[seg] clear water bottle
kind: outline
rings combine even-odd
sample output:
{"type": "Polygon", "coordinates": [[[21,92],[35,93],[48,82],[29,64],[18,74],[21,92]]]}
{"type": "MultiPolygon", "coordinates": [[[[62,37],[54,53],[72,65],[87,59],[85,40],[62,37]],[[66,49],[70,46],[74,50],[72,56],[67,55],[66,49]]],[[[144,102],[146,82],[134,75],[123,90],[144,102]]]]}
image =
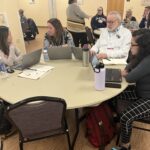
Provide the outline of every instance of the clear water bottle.
{"type": "Polygon", "coordinates": [[[82,47],[83,53],[83,66],[85,67],[89,66],[89,51],[88,44],[84,44],[83,49],[82,47]]]}
{"type": "Polygon", "coordinates": [[[49,57],[47,49],[44,49],[43,52],[44,61],[47,62],[49,61],[49,57]]]}
{"type": "Polygon", "coordinates": [[[105,78],[106,70],[103,63],[100,62],[100,63],[95,66],[94,70],[95,74],[94,72],[95,76],[95,89],[98,90],[104,90],[105,88],[105,78]]]}
{"type": "Polygon", "coordinates": [[[5,64],[1,62],[0,63],[0,77],[3,78],[3,79],[8,77],[7,69],[5,64]]]}

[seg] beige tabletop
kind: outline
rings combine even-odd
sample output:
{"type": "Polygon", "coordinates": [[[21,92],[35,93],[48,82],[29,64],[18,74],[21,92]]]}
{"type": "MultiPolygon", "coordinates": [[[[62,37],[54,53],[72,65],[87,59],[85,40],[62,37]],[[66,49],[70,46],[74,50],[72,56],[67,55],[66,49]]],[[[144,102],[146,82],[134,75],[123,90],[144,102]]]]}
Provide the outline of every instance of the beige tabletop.
{"type": "MultiPolygon", "coordinates": [[[[94,87],[94,73],[91,67],[84,67],[82,66],[82,62],[78,61],[66,60],[59,60],[55,61],[50,61],[48,64],[55,67],[52,71],[47,72],[43,77],[37,80],[34,80],[22,78],[17,76],[18,72],[16,70],[14,74],[10,74],[8,78],[6,79],[0,79],[0,97],[1,97],[12,104],[29,97],[38,96],[50,96],[63,98],[66,101],[67,105],[67,109],[71,109],[83,107],[98,104],[115,96],[122,92],[127,86],[127,83],[123,80],[121,89],[113,88],[106,88],[105,90],[101,91],[96,91],[94,87]]],[[[116,65],[112,67],[115,67],[120,68],[122,66],[116,66],[116,65]]]]}

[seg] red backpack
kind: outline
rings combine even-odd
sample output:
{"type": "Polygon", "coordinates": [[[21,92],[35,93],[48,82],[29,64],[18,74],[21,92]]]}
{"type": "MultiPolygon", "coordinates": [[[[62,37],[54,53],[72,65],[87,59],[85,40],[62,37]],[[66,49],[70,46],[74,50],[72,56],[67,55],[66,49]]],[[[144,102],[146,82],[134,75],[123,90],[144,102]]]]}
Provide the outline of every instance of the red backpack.
{"type": "Polygon", "coordinates": [[[109,107],[106,102],[104,102],[98,106],[91,108],[88,115],[87,116],[86,121],[87,133],[87,137],[91,144],[96,147],[99,147],[99,150],[104,150],[106,145],[111,141],[115,134],[115,126],[113,120],[113,116],[111,111],[109,107]]]}

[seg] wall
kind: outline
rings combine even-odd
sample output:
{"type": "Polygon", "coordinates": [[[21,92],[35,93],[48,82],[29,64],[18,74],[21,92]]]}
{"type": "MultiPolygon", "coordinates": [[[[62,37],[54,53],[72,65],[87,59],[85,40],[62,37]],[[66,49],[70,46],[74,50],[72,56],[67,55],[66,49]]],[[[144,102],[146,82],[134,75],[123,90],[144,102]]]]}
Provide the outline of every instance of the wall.
{"type": "Polygon", "coordinates": [[[30,4],[29,1],[30,0],[18,0],[19,2],[19,8],[23,9],[24,11],[25,16],[28,18],[33,18],[38,26],[46,26],[47,24],[47,19],[48,21],[50,14],[49,7],[49,3],[48,1],[50,0],[35,0],[35,3],[34,4],[30,4]]]}
{"type": "MultiPolygon", "coordinates": [[[[29,4],[29,0],[18,0],[19,2],[19,7],[23,9],[24,9],[25,13],[26,16],[35,19],[36,22],[38,26],[46,26],[46,23],[47,21],[50,17],[49,4],[48,0],[35,0],[35,4],[29,4]]],[[[83,5],[80,5],[81,9],[91,16],[95,15],[98,6],[102,6],[104,9],[105,15],[107,11],[107,0],[83,0],[83,5]]],[[[124,11],[128,10],[129,8],[133,10],[133,14],[137,19],[139,22],[141,18],[143,13],[144,8],[145,7],[141,5],[141,0],[136,0],[136,2],[135,4],[135,0],[130,0],[130,2],[128,2],[125,0],[125,7],[124,11]]],[[[66,27],[66,9],[68,5],[68,0],[56,0],[56,7],[57,5],[56,12],[57,16],[61,21],[64,27],[65,25],[66,27]]],[[[86,25],[90,25],[90,18],[88,21],[86,18],[86,25]]],[[[124,16],[125,14],[125,12],[124,12],[124,16]]]]}
{"type": "MultiPolygon", "coordinates": [[[[143,14],[144,8],[146,6],[141,5],[141,0],[136,0],[136,3],[135,0],[130,0],[130,2],[128,2],[125,0],[125,9],[124,10],[126,11],[128,9],[132,9],[133,13],[133,16],[135,16],[139,23],[141,19],[143,14]]],[[[125,12],[124,13],[125,16],[125,12]]]]}
{"type": "Polygon", "coordinates": [[[13,37],[13,41],[18,48],[23,52],[25,52],[25,46],[23,38],[22,31],[20,23],[20,21],[18,13],[18,2],[15,0],[16,1],[12,0],[14,1],[10,0],[12,1],[8,0],[0,0],[0,12],[5,12],[7,15],[9,27],[11,31],[13,37]]]}
{"type": "MultiPolygon", "coordinates": [[[[80,5],[80,6],[83,11],[91,16],[95,15],[97,10],[98,5],[99,6],[102,6],[103,7],[105,12],[106,12],[107,0],[83,0],[83,5],[80,5]]],[[[66,19],[67,21],[66,14],[66,9],[68,5],[68,0],[56,0],[57,12],[57,16],[61,21],[64,26],[66,26],[66,19]]],[[[88,21],[87,19],[85,20],[87,25],[91,24],[90,23],[90,18],[88,21]]]]}

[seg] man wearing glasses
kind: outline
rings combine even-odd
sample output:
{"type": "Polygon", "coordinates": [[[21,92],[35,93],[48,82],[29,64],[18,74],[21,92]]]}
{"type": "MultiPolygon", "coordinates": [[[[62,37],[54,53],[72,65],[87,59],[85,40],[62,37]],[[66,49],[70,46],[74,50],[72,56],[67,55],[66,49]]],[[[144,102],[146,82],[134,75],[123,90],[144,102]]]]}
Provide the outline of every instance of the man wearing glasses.
{"type": "Polygon", "coordinates": [[[96,55],[98,59],[102,59],[117,58],[127,58],[128,54],[131,44],[131,40],[132,36],[130,31],[122,26],[121,23],[121,16],[117,11],[113,11],[109,13],[107,17],[107,28],[102,29],[100,36],[96,43],[91,49],[90,51],[92,55],[96,55]]]}

